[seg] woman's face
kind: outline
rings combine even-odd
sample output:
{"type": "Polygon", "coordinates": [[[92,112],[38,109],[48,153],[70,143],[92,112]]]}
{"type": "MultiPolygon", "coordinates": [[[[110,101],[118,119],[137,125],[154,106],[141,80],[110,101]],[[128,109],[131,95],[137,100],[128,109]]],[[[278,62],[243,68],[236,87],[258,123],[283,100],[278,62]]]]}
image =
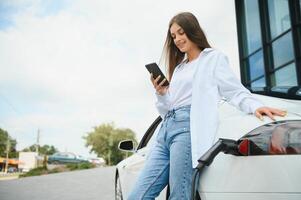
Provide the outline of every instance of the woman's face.
{"type": "Polygon", "coordinates": [[[171,36],[173,39],[174,43],[179,50],[184,53],[186,53],[193,49],[194,48],[198,48],[196,44],[195,44],[190,40],[188,38],[184,31],[177,23],[173,23],[170,28],[170,32],[171,36]]]}

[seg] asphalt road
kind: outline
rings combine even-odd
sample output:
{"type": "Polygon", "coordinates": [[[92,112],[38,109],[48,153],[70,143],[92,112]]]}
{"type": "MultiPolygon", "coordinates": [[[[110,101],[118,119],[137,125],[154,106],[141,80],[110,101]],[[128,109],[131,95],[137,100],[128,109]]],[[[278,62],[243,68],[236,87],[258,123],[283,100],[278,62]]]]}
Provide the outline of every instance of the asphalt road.
{"type": "Polygon", "coordinates": [[[98,168],[69,172],[60,173],[40,176],[22,178],[13,180],[0,181],[0,200],[61,200],[114,200],[114,179],[115,167],[104,167],[102,168],[98,168]]]}

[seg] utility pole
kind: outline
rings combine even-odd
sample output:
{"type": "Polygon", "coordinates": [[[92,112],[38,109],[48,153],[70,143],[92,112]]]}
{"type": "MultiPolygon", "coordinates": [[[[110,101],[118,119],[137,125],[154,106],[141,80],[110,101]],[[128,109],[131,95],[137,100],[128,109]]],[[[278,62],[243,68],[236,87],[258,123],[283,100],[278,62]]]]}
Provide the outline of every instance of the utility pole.
{"type": "Polygon", "coordinates": [[[113,139],[111,134],[110,133],[109,140],[109,145],[108,160],[109,166],[111,166],[111,155],[112,157],[111,153],[112,154],[111,150],[113,145],[113,139]]]}
{"type": "Polygon", "coordinates": [[[35,167],[38,167],[39,165],[39,147],[40,133],[40,129],[38,129],[37,134],[36,146],[35,151],[36,149],[36,154],[35,167]]]}
{"type": "Polygon", "coordinates": [[[40,133],[40,129],[38,129],[37,135],[36,148],[36,152],[38,156],[39,153],[39,145],[40,133]]]}
{"type": "Polygon", "coordinates": [[[7,173],[8,167],[9,158],[10,146],[10,139],[11,138],[7,137],[6,150],[6,160],[5,164],[6,162],[5,169],[5,173],[7,173]]]}

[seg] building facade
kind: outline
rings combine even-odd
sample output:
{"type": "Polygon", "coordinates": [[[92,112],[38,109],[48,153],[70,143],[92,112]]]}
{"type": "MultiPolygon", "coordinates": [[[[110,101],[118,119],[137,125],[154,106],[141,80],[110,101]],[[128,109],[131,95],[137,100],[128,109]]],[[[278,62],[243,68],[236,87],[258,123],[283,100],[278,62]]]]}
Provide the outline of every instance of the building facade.
{"type": "Polygon", "coordinates": [[[296,99],[301,99],[301,22],[301,0],[235,0],[238,39],[239,43],[240,70],[242,83],[253,92],[274,96],[296,99]]]}

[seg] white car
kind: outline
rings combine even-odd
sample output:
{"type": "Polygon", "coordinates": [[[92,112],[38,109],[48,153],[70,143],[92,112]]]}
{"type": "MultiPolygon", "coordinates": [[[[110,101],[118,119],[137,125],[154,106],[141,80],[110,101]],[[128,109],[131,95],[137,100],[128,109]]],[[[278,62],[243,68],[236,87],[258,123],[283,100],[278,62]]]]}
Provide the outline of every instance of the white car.
{"type": "Polygon", "coordinates": [[[98,157],[96,158],[89,158],[89,162],[94,164],[98,166],[104,166],[105,165],[105,161],[102,157],[98,157]]]}
{"type": "MultiPolygon", "coordinates": [[[[275,122],[264,116],[264,122],[251,115],[247,115],[243,113],[227,103],[220,103],[220,124],[215,139],[217,141],[221,138],[236,140],[238,155],[219,153],[210,166],[205,166],[200,173],[199,182],[196,186],[196,199],[209,200],[284,200],[301,200],[301,100],[290,100],[254,94],[254,96],[267,105],[271,107],[287,110],[288,114],[284,117],[277,117],[275,122]]],[[[136,152],[133,155],[120,162],[116,167],[115,190],[116,199],[126,199],[142,168],[150,148],[154,143],[155,136],[158,132],[162,118],[158,117],[149,128],[136,148],[131,140],[119,142],[119,150],[136,152]]],[[[166,187],[157,199],[163,200],[168,199],[168,187],[166,187]]]]}

